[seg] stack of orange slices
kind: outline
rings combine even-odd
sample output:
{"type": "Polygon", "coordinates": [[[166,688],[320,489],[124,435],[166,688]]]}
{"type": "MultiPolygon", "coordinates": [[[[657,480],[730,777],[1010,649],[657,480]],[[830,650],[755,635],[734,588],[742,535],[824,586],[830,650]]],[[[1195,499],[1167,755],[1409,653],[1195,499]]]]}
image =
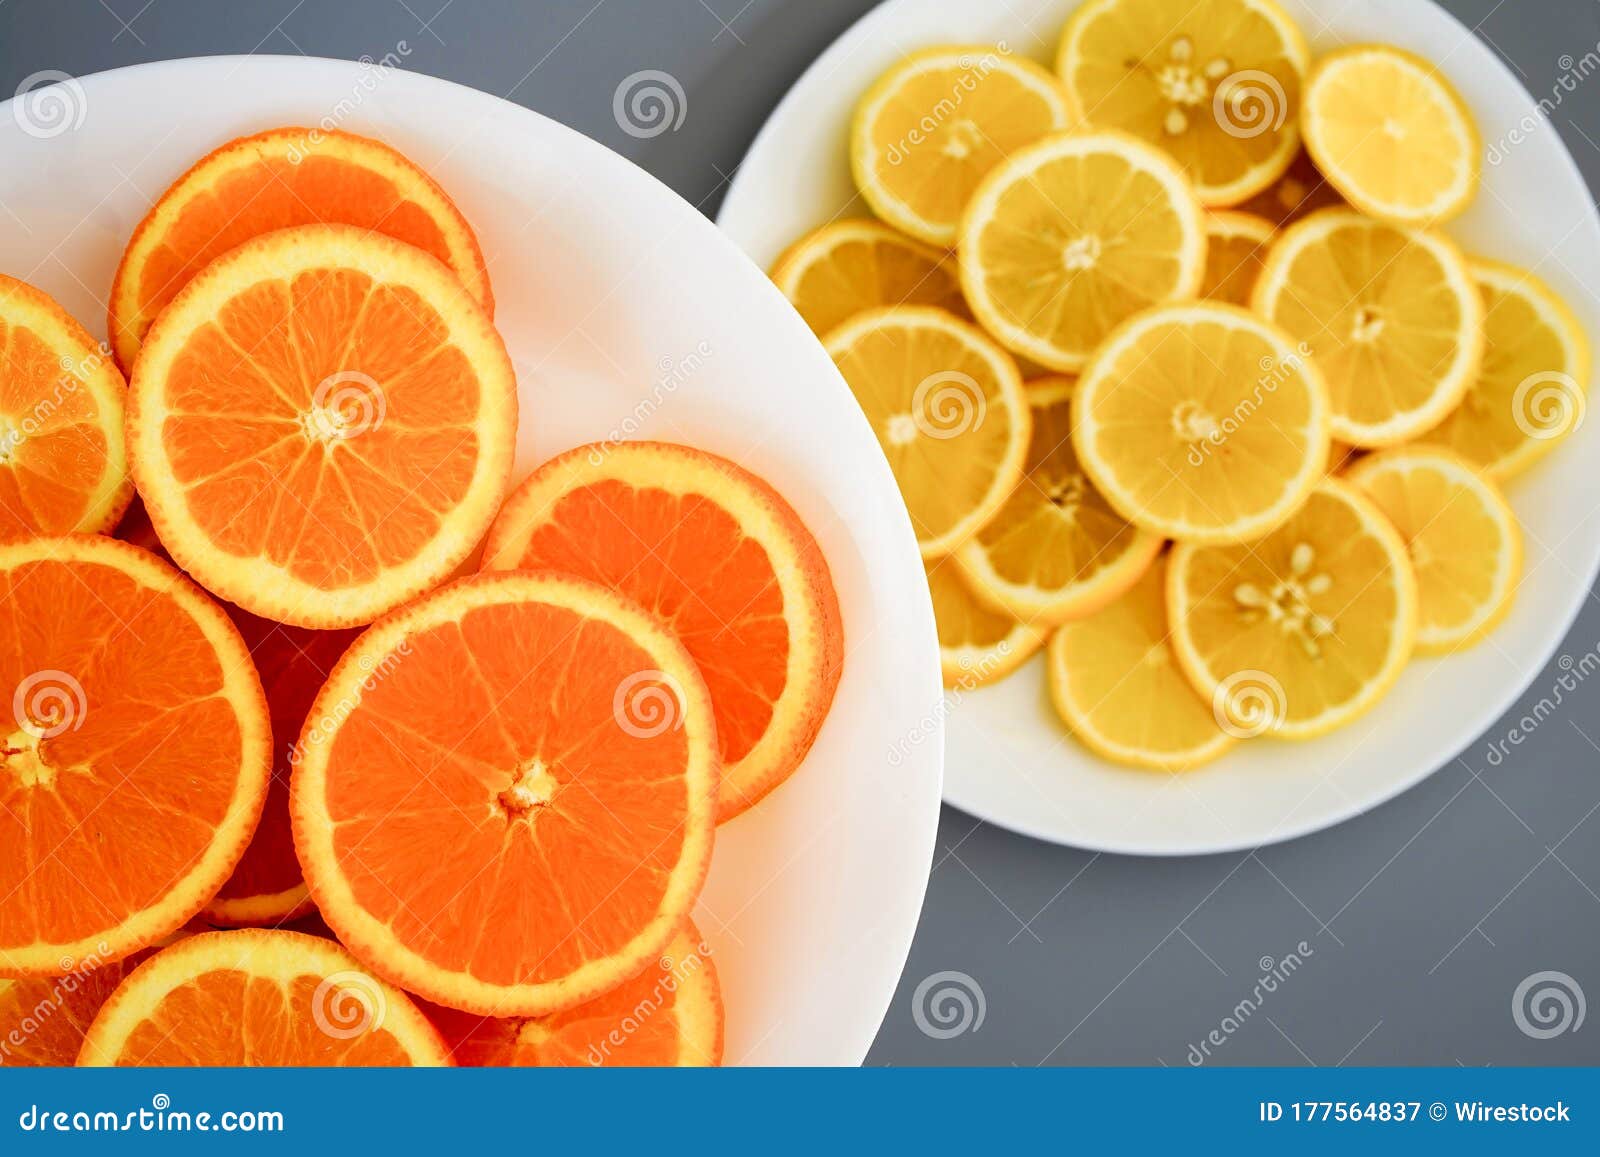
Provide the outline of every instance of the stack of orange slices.
{"type": "Polygon", "coordinates": [[[902,489],[923,552],[949,686],[970,689],[1015,673],[1047,642],[1050,695],[1066,728],[1095,753],[1124,764],[1179,771],[1218,758],[1244,738],[1316,736],[1350,721],[1379,701],[1414,652],[1445,653],[1478,641],[1508,613],[1521,575],[1520,529],[1499,487],[1553,448],[1576,425],[1591,368],[1587,337],[1557,293],[1530,270],[1465,254],[1443,229],[1476,195],[1482,146],[1470,112],[1442,69],[1392,45],[1356,44],[1314,59],[1305,36],[1276,0],[1084,0],[1062,30],[1052,76],[1003,44],[941,46],[911,53],[862,95],[849,131],[853,178],[877,221],[838,219],[791,244],[771,274],[823,340],[870,422],[902,489]]]}
{"type": "MultiPolygon", "coordinates": [[[[133,233],[112,287],[107,347],[39,290],[0,276],[0,619],[0,679],[13,701],[0,778],[0,1064],[171,1065],[719,1065],[724,1017],[712,947],[691,922],[720,824],[756,806],[800,768],[824,724],[845,662],[842,615],[822,548],[785,497],[739,463],[684,445],[603,442],[577,448],[535,469],[508,502],[519,418],[516,376],[493,318],[487,263],[471,227],[436,181],[391,146],[342,132],[282,127],[224,144],[179,177],[133,233]]],[[[880,269],[886,292],[910,292],[929,272],[877,254],[878,234],[839,236],[835,263],[880,269]]],[[[954,304],[954,278],[929,302],[954,304]]]]}

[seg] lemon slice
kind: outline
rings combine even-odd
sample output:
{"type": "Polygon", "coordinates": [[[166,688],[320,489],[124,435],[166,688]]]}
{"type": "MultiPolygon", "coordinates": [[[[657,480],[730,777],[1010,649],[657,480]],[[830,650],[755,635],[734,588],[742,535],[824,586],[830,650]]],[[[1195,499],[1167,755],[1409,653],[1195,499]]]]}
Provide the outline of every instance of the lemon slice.
{"type": "Polygon", "coordinates": [[[1301,123],[1305,144],[1317,167],[1350,203],[1362,211],[1399,225],[1424,226],[1448,220],[1467,208],[1478,187],[1483,143],[1469,110],[1453,86],[1432,63],[1394,46],[1370,44],[1345,47],[1320,59],[1307,81],[1301,123]]]}
{"type": "Polygon", "coordinates": [[[1242,737],[1269,732],[1287,738],[1304,739],[1325,733],[1370,709],[1390,689],[1412,652],[1418,624],[1418,591],[1404,541],[1375,504],[1346,482],[1330,478],[1321,482],[1290,521],[1259,541],[1229,546],[1177,546],[1172,553],[1166,593],[1175,650],[1194,687],[1213,705],[1225,730],[1242,737]]]}
{"type": "Polygon", "coordinates": [[[1483,367],[1458,407],[1426,436],[1428,441],[1447,446],[1485,470],[1492,478],[1503,480],[1518,474],[1559,444],[1583,420],[1591,371],[1591,346],[1581,324],[1563,300],[1533,273],[1513,266],[1485,260],[1473,260],[1470,267],[1485,303],[1483,367]]]}
{"type": "Polygon", "coordinates": [[[1164,594],[1166,562],[1158,559],[1129,591],[1096,614],[1061,627],[1051,639],[1048,652],[1049,684],[1053,705],[1072,733],[1094,752],[1119,763],[1165,770],[1183,770],[1208,762],[1228,750],[1237,740],[1221,728],[1209,703],[1197,694],[1179,667],[1170,645],[1164,594]]]}
{"type": "Polygon", "coordinates": [[[1411,439],[1440,422],[1461,400],[1477,374],[1482,359],[1484,306],[1464,256],[1443,234],[1394,227],[1342,208],[1315,213],[1284,231],[1270,249],[1252,295],[1252,306],[1305,344],[1328,380],[1333,408],[1333,433],[1341,440],[1360,447],[1380,447],[1411,439]]]}
{"type": "Polygon", "coordinates": [[[1071,125],[1073,117],[1067,97],[1058,80],[1039,65],[1011,56],[1004,45],[941,46],[913,53],[883,75],[858,104],[851,124],[850,163],[859,191],[877,215],[900,230],[930,243],[950,247],[955,241],[957,223],[965,202],[984,174],[1017,149],[1071,125]]]}
{"type": "Polygon", "coordinates": [[[1347,479],[1371,497],[1405,539],[1417,579],[1419,604],[1418,652],[1451,652],[1481,640],[1509,612],[1520,576],[1522,555],[1521,535],[1515,516],[1498,489],[1468,462],[1447,451],[1429,446],[1406,446],[1370,454],[1347,472],[1347,479]]]}
{"type": "Polygon", "coordinates": [[[1099,132],[1054,136],[1022,150],[990,172],[970,200],[961,221],[958,246],[960,272],[967,300],[978,320],[1007,347],[1049,369],[1076,373],[1110,329],[1151,303],[1195,297],[1205,271],[1205,214],[1182,172],[1167,155],[1125,133],[1099,132]]]}
{"type": "Polygon", "coordinates": [[[1022,475],[1032,425],[1020,376],[1013,359],[980,330],[940,309],[918,306],[898,306],[862,312],[827,335],[823,342],[872,425],[901,489],[924,558],[948,554],[996,512],[1022,475]]]}
{"type": "Polygon", "coordinates": [[[944,685],[948,688],[969,689],[995,682],[1016,670],[1042,647],[1049,633],[1047,627],[1023,622],[987,607],[973,595],[956,567],[947,560],[936,560],[925,564],[938,631],[944,685]]]}
{"type": "Polygon", "coordinates": [[[1202,202],[1210,206],[1232,206],[1267,187],[1283,174],[1298,150],[1301,89],[1311,60],[1306,39],[1275,0],[1202,0],[1177,4],[1168,0],[1089,0],[1078,8],[1063,30],[1056,66],[1071,96],[1091,126],[1126,130],[1172,154],[1188,173],[1202,202]]]}
{"type": "Polygon", "coordinates": [[[1077,383],[1071,432],[1077,457],[1101,493],[1123,517],[1160,535],[1198,542],[1235,542],[1263,535],[1289,517],[1324,473],[1329,451],[1327,390],[1319,373],[1285,332],[1235,306],[1208,302],[1161,306],[1139,315],[1109,337],[1077,383]]]}
{"type": "Polygon", "coordinates": [[[952,254],[918,242],[877,221],[843,220],[823,226],[791,245],[772,266],[771,278],[815,333],[821,336],[862,310],[900,304],[920,304],[941,307],[962,315],[966,310],[952,254]]]}
{"type": "Polygon", "coordinates": [[[1027,384],[1026,391],[1032,415],[1032,433],[1025,475],[1001,508],[953,557],[977,597],[997,610],[1026,621],[1054,624],[1091,614],[1126,590],[1148,567],[1164,543],[1162,537],[1139,530],[1120,515],[1096,492],[1077,460],[1070,438],[1072,379],[1050,378],[1027,384]]]}
{"type": "Polygon", "coordinates": [[[1253,214],[1234,211],[1219,211],[1208,214],[1206,220],[1207,248],[1206,268],[1200,291],[1200,297],[1246,307],[1263,263],[1265,252],[1276,230],[1271,221],[1253,214]]]}

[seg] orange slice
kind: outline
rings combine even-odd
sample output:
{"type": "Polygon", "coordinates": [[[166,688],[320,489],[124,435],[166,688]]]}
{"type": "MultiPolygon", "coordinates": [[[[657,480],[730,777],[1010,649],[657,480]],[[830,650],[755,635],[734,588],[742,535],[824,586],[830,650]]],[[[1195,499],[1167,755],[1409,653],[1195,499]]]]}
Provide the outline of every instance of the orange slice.
{"type": "Polygon", "coordinates": [[[623,597],[585,580],[550,574],[500,572],[463,579],[375,623],[346,653],[316,701],[307,722],[290,788],[295,841],[317,907],[345,945],[387,978],[436,1003],[493,1016],[544,1016],[593,999],[641,971],[671,940],[696,899],[710,860],[718,775],[715,724],[709,696],[691,655],[663,624],[623,597]]]}
{"type": "Polygon", "coordinates": [[[57,963],[64,975],[13,980],[0,979],[0,1067],[67,1067],[75,1064],[89,1025],[118,985],[153,950],[145,949],[120,961],[100,962],[96,957],[79,962],[67,957],[57,963]]]}
{"type": "Polygon", "coordinates": [[[114,527],[134,496],[128,472],[123,430],[126,387],[120,374],[92,337],[48,295],[22,282],[0,274],[0,539],[32,534],[101,533],[114,527]]]}
{"type": "Polygon", "coordinates": [[[840,612],[826,560],[812,535],[789,504],[767,483],[734,463],[706,452],[668,443],[636,442],[577,447],[537,469],[507,501],[486,542],[483,570],[551,570],[592,580],[634,600],[668,625],[693,657],[710,693],[723,768],[717,809],[719,822],[746,810],[790,776],[805,758],[826,716],[841,674],[844,650],[840,612]]]}
{"type": "Polygon", "coordinates": [[[1443,234],[1393,227],[1346,209],[1327,209],[1306,218],[1283,232],[1270,248],[1252,294],[1252,308],[1288,330],[1322,370],[1331,392],[1333,436],[1364,449],[1412,439],[1439,422],[1460,402],[1477,375],[1482,360],[1484,307],[1463,253],[1443,234]]]}
{"type": "Polygon", "coordinates": [[[994,610],[975,596],[960,575],[960,568],[949,560],[924,561],[936,620],[940,647],[943,682],[946,687],[968,689],[998,681],[1016,670],[1044,645],[1049,629],[994,610]]]}
{"type": "Polygon", "coordinates": [[[1262,267],[1265,253],[1275,231],[1273,224],[1264,218],[1248,213],[1233,211],[1216,211],[1208,214],[1206,220],[1207,252],[1205,273],[1200,290],[1200,297],[1248,307],[1252,289],[1262,267]]]}
{"type": "Polygon", "coordinates": [[[314,631],[265,620],[236,608],[230,614],[249,649],[266,694],[272,733],[273,771],[261,820],[234,873],[200,913],[207,922],[224,927],[277,925],[309,913],[313,907],[294,848],[288,803],[290,774],[304,722],[319,691],[358,630],[314,631]]]}
{"type": "Polygon", "coordinates": [[[1045,378],[1026,386],[1032,417],[1032,434],[1025,474],[999,511],[953,556],[973,593],[994,609],[1028,623],[1049,626],[1091,614],[1129,588],[1149,566],[1164,543],[1160,536],[1143,532],[1121,516],[1091,484],[1076,456],[1070,437],[1073,382],[1067,378],[1045,378]]]}
{"type": "Polygon", "coordinates": [[[116,989],[89,1027],[77,1064],[84,1066],[217,1067],[262,1067],[439,1066],[451,1063],[440,1035],[406,994],[363,972],[358,961],[334,941],[285,930],[246,929],[193,935],[160,952],[140,966],[116,989]]]}
{"type": "Polygon", "coordinates": [[[489,526],[508,481],[517,417],[515,379],[505,347],[486,315],[445,266],[421,251],[388,238],[344,226],[316,225],[264,235],[227,254],[190,282],[151,329],[133,376],[127,425],[134,476],[156,531],[178,564],[209,589],[254,614],[299,626],[329,628],[362,624],[441,582],[464,560],[489,526]]]}
{"type": "Polygon", "coordinates": [[[260,815],[271,766],[266,702],[247,650],[227,616],[184,577],[149,553],[108,537],[32,538],[0,546],[0,693],[10,693],[8,736],[0,753],[0,975],[59,975],[63,958],[116,961],[170,933],[198,912],[235,867],[260,815]]]}
{"type": "Polygon", "coordinates": [[[605,995],[561,1013],[534,1019],[494,1019],[443,1008],[432,1010],[434,1022],[441,1028],[456,1063],[469,1066],[604,1067],[715,1067],[722,1063],[724,1042],[722,997],[711,952],[692,923],[686,923],[658,960],[605,995]]]}
{"type": "Polygon", "coordinates": [[[1585,417],[1592,362],[1590,341],[1580,321],[1564,301],[1541,279],[1524,268],[1475,258],[1470,267],[1484,303],[1484,356],[1481,370],[1458,407],[1425,435],[1429,442],[1447,446],[1502,481],[1522,472],[1562,442],[1585,417]]]}
{"type": "Polygon", "coordinates": [[[1419,620],[1416,649],[1426,654],[1458,650],[1481,640],[1510,610],[1521,574],[1523,540],[1515,515],[1497,487],[1468,462],[1449,451],[1429,446],[1406,446],[1370,454],[1349,470],[1346,477],[1374,500],[1404,538],[1418,582],[1419,620]]]}
{"type": "Polygon", "coordinates": [[[1181,670],[1171,648],[1164,594],[1166,562],[1159,559],[1123,596],[1091,616],[1064,625],[1052,637],[1049,649],[1049,687],[1056,710],[1071,732],[1091,750],[1117,763],[1171,771],[1184,770],[1213,760],[1233,746],[1234,738],[1220,727],[1209,704],[1197,694],[1181,670]]]}
{"type": "Polygon", "coordinates": [[[914,240],[876,221],[844,220],[825,225],[791,245],[772,267],[770,277],[819,337],[863,310],[901,304],[929,305],[964,314],[966,308],[952,254],[914,240]]]}
{"type": "Polygon", "coordinates": [[[493,303],[485,262],[471,227],[442,189],[423,170],[382,142],[340,131],[290,126],[232,140],[201,159],[163,194],[133,233],[116,274],[111,293],[109,331],[118,362],[130,371],[153,320],[203,268],[231,249],[271,230],[317,223],[345,224],[393,238],[424,250],[450,267],[473,297],[491,314],[493,303]]]}

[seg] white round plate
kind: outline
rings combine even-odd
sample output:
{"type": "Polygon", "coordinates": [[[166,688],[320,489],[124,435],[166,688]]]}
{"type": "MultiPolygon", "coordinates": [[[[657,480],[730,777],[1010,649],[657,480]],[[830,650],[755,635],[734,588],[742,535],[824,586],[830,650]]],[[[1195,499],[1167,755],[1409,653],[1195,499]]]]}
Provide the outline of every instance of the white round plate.
{"type": "Polygon", "coordinates": [[[474,225],[491,269],[498,323],[517,367],[522,418],[517,475],[571,445],[619,435],[681,441],[720,453],[752,467],[788,497],[823,545],[841,601],[849,654],[831,713],[806,764],[760,806],[719,829],[711,877],[697,916],[725,987],[728,1062],[765,1065],[860,1064],[886,1012],[910,946],[926,887],[938,817],[943,742],[928,709],[939,697],[939,665],[931,612],[912,531],[884,458],[842,379],[782,296],[708,220],[648,174],[583,136],[513,104],[457,85],[376,65],[297,58],[189,59],[108,72],[56,87],[51,98],[67,103],[45,122],[15,106],[0,109],[0,270],[43,287],[97,334],[103,332],[107,291],[128,235],[162,189],[198,157],[230,137],[284,124],[335,126],[390,141],[434,174],[474,225]],[[884,755],[911,734],[924,737],[887,773],[884,755]]]}
{"type": "MultiPolygon", "coordinates": [[[[1526,531],[1527,571],[1515,609],[1490,640],[1455,658],[1417,660],[1377,710],[1340,733],[1300,746],[1265,739],[1246,744],[1210,767],[1175,776],[1124,769],[1099,760],[1066,735],[1047,702],[1042,657],[995,687],[953,695],[947,719],[946,801],[985,820],[1043,839],[1098,850],[1145,854],[1196,854],[1252,847],[1320,830],[1387,800],[1449,761],[1508,709],[1555,652],[1594,581],[1600,553],[1592,464],[1600,457],[1600,422],[1589,422],[1541,465],[1511,485],[1509,496],[1526,531]]],[[[1447,229],[1471,251],[1533,267],[1577,309],[1592,338],[1600,338],[1600,222],[1578,170],[1533,100],[1496,56],[1456,20],[1427,0],[1283,0],[1319,53],[1345,43],[1384,40],[1438,62],[1474,110],[1488,151],[1482,188],[1471,210],[1447,229]]],[[[857,22],[803,75],[765,125],[737,173],[718,220],[723,229],[764,267],[793,239],[833,217],[871,215],[853,189],[846,138],[853,105],[875,78],[907,53],[935,43],[1005,43],[1009,50],[1052,65],[1060,29],[1076,0],[889,0],[857,22]]]]}

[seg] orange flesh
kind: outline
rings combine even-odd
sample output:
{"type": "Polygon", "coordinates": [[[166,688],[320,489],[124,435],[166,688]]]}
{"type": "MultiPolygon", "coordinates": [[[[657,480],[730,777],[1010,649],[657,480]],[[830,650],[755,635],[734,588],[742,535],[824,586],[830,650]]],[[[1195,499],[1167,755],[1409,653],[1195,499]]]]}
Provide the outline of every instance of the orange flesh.
{"type": "Polygon", "coordinates": [[[76,1062],[86,1031],[97,1012],[140,957],[104,964],[65,976],[0,982],[0,1067],[71,1066],[76,1062]]]}
{"type": "Polygon", "coordinates": [[[333,824],[333,853],[360,909],[392,927],[396,939],[437,967],[503,986],[558,981],[592,958],[616,954],[659,914],[673,865],[679,863],[691,803],[683,774],[691,754],[684,729],[631,733],[619,725],[614,697],[624,682],[661,664],[616,627],[545,602],[515,602],[469,608],[459,620],[422,626],[375,668],[328,754],[326,809],[333,824]]]}
{"type": "Polygon", "coordinates": [[[616,480],[600,480],[564,494],[533,531],[516,569],[553,570],[590,579],[632,598],[670,625],[698,665],[711,696],[722,757],[726,765],[740,761],[764,734],[786,685],[790,644],[781,590],[765,549],[745,535],[729,512],[705,496],[634,487],[616,480]]]}

